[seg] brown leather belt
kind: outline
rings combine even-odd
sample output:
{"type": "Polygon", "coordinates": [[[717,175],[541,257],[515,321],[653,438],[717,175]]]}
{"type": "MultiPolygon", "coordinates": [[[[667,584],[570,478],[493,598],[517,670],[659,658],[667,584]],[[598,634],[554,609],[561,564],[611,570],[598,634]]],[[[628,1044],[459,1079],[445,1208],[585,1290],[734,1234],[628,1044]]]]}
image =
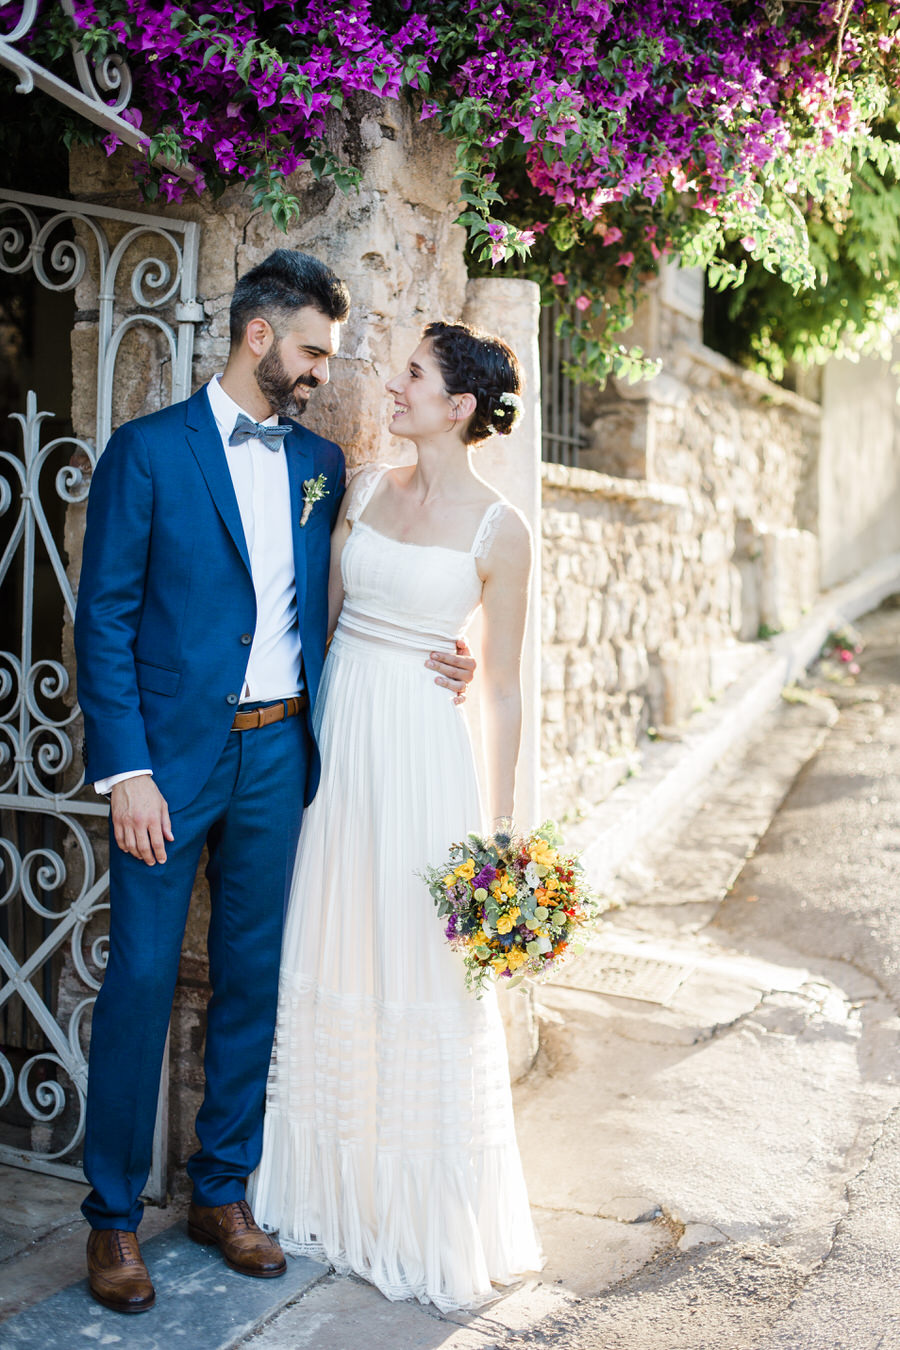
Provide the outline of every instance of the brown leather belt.
{"type": "Polygon", "coordinates": [[[297,715],[308,706],[308,697],[305,693],[282,700],[263,707],[236,713],[230,730],[237,731],[244,731],[266,726],[297,715]]]}

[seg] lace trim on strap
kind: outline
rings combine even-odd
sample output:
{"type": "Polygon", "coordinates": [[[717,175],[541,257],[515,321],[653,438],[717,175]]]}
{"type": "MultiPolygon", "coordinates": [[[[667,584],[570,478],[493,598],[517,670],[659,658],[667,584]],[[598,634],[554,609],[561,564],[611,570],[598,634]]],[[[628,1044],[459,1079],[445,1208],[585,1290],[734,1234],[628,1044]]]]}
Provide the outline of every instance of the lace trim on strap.
{"type": "Polygon", "coordinates": [[[368,505],[374,492],[384,475],[391,466],[386,464],[372,464],[364,467],[354,476],[353,483],[359,482],[359,487],[355,490],[354,499],[348,507],[346,514],[346,520],[352,524],[357,521],[368,505]]]}
{"type": "Polygon", "coordinates": [[[490,548],[497,529],[506,511],[516,511],[507,503],[500,500],[490,505],[482,518],[470,551],[474,558],[479,558],[485,556],[490,548]]]}

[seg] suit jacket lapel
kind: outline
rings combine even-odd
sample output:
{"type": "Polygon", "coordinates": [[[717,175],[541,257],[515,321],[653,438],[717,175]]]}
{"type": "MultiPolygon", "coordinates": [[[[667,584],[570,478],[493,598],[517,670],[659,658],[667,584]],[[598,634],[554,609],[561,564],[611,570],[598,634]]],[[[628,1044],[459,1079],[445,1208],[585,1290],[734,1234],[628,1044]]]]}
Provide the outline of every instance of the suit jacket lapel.
{"type": "Polygon", "coordinates": [[[304,620],[307,572],[306,545],[306,530],[299,525],[304,503],[303,494],[303,482],[314,475],[314,457],[307,443],[307,436],[302,428],[294,424],[284,443],[289,476],[291,512],[296,582],[298,620],[302,642],[304,620]]]}
{"type": "Polygon", "coordinates": [[[186,414],[187,440],[203,474],[214,503],[237,548],[246,568],[250,573],[250,560],[237,501],[220,434],[211,409],[205,387],[188,399],[186,414]]]}

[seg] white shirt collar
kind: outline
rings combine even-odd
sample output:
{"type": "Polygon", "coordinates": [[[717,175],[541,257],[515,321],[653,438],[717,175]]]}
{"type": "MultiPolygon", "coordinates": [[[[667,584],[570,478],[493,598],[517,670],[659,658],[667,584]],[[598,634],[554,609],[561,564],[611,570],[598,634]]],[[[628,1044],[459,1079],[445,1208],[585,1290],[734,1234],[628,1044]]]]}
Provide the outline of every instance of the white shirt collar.
{"type": "MultiPolygon", "coordinates": [[[[207,391],[212,411],[218,427],[227,442],[235,426],[238,416],[242,413],[256,421],[257,419],[233,400],[221,386],[221,377],[218,373],[212,377],[207,386],[207,391]]],[[[280,420],[277,414],[271,414],[260,425],[278,425],[280,420]]]]}

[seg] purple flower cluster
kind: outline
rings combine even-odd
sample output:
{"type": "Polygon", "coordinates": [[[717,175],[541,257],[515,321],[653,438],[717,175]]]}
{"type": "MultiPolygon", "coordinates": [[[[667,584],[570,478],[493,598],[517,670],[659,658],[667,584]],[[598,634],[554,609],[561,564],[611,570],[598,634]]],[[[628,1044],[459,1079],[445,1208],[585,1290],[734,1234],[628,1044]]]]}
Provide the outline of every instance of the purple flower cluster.
{"type": "Polygon", "coordinates": [[[486,864],[472,880],[471,886],[473,891],[481,888],[488,889],[492,881],[494,881],[497,875],[497,870],[491,864],[486,864]]]}
{"type": "MultiPolygon", "coordinates": [[[[529,247],[548,222],[524,217],[517,232],[491,217],[492,185],[512,186],[516,165],[524,173],[535,214],[562,219],[610,244],[623,237],[620,203],[638,212],[641,236],[609,256],[612,267],[657,260],[673,246],[665,203],[687,202],[700,232],[710,216],[755,216],[762,192],[785,189],[822,150],[849,141],[875,108],[872,91],[898,85],[898,16],[894,8],[840,0],[778,6],[767,0],[597,0],[446,0],[440,7],[423,0],[354,0],[298,6],[271,0],[75,0],[75,18],[87,42],[113,43],[132,59],[136,99],[156,149],[191,161],[214,191],[231,181],[283,178],[308,160],[319,173],[333,168],[324,144],[327,114],[357,92],[397,100],[407,88],[423,95],[422,113],[457,143],[469,179],[470,227],[484,232],[484,256],[494,262],[529,247]]],[[[183,189],[170,174],[161,184],[171,197],[183,189]]]]}
{"type": "MultiPolygon", "coordinates": [[[[111,37],[131,62],[135,86],[134,102],[152,129],[173,128],[180,156],[202,171],[202,185],[257,178],[261,166],[285,176],[293,172],[321,146],[328,111],[359,91],[397,99],[403,87],[417,88],[420,72],[428,71],[437,49],[438,37],[423,15],[412,13],[390,30],[375,21],[371,0],[355,0],[337,7],[318,0],[302,8],[272,0],[222,0],[180,5],[170,0],[74,0],[74,18],[89,44],[92,34],[111,37]]],[[[118,146],[115,136],[105,142],[108,154],[118,146]]]]}

